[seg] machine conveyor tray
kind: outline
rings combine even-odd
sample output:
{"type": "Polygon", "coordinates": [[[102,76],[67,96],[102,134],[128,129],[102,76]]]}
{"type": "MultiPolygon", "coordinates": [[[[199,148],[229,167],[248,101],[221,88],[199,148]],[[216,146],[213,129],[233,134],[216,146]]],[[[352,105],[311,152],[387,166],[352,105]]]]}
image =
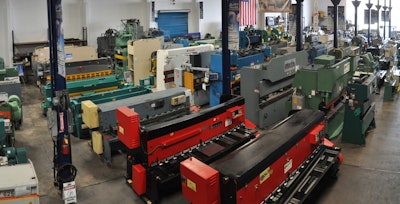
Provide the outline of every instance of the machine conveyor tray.
{"type": "Polygon", "coordinates": [[[223,175],[227,176],[237,181],[238,189],[244,186],[277,160],[306,135],[310,129],[321,122],[324,116],[324,112],[309,109],[305,109],[296,113],[278,126],[271,130],[267,131],[262,135],[257,138],[246,145],[229,154],[223,158],[211,164],[210,166],[219,171],[223,175]]]}

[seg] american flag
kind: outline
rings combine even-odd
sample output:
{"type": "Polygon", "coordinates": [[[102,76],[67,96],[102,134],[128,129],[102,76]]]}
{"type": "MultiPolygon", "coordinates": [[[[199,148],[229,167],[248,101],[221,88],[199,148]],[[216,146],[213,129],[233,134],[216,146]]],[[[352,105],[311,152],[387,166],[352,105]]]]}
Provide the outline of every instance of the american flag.
{"type": "Polygon", "coordinates": [[[240,0],[240,11],[239,9],[240,15],[240,26],[255,25],[256,23],[256,0],[240,0]]]}

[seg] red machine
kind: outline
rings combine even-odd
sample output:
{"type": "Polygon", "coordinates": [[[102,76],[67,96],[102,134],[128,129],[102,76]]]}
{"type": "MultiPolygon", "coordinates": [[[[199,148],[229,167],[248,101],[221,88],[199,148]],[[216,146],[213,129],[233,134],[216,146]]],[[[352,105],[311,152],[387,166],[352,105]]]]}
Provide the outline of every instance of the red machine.
{"type": "Polygon", "coordinates": [[[235,97],[228,101],[217,106],[207,109],[165,122],[150,124],[141,127],[138,115],[130,109],[122,107],[117,109],[118,131],[118,139],[129,148],[127,155],[127,167],[126,178],[128,183],[132,185],[133,190],[139,195],[143,195],[153,202],[158,202],[163,195],[180,189],[180,177],[179,166],[180,162],[190,157],[194,157],[205,163],[210,163],[235,150],[255,137],[258,133],[253,129],[248,127],[255,127],[245,120],[244,105],[244,99],[241,97],[235,97]]]}
{"type": "Polygon", "coordinates": [[[324,145],[324,115],[321,111],[303,110],[289,117],[273,129],[266,132],[242,147],[207,165],[198,160],[191,158],[181,162],[181,183],[184,196],[194,204],[243,203],[241,204],[256,203],[302,203],[325,174],[330,173],[336,174],[340,161],[340,149],[324,145]],[[215,177],[219,178],[219,185],[215,183],[215,177]]]}

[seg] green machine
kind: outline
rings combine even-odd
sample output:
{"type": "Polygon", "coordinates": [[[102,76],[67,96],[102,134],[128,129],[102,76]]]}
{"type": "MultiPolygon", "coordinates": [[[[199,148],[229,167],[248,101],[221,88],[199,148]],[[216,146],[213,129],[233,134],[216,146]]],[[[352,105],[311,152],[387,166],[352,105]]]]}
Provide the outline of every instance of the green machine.
{"type": "Polygon", "coordinates": [[[359,71],[368,72],[374,72],[374,71],[379,69],[379,57],[374,57],[369,51],[368,53],[361,55],[360,54],[360,59],[358,69],[359,71]]]}
{"type": "Polygon", "coordinates": [[[0,95],[0,117],[2,118],[9,119],[13,128],[18,129],[19,129],[22,123],[23,118],[22,115],[22,103],[19,97],[15,95],[12,95],[8,97],[8,93],[1,92],[0,95]]]}
{"type": "Polygon", "coordinates": [[[127,60],[128,52],[127,48],[128,46],[128,41],[130,40],[134,40],[139,39],[143,37],[143,28],[144,27],[140,26],[140,22],[139,19],[123,19],[121,21],[123,25],[123,29],[121,29],[115,39],[115,48],[114,46],[115,54],[114,56],[115,60],[115,74],[119,76],[124,76],[124,73],[129,70],[128,69],[128,58],[127,60]]]}
{"type": "Polygon", "coordinates": [[[1,148],[13,146],[15,142],[14,131],[14,129],[13,129],[9,119],[0,118],[0,146],[1,148]]]}
{"type": "Polygon", "coordinates": [[[28,163],[28,161],[25,148],[6,147],[2,148],[0,153],[1,154],[0,159],[0,166],[3,165],[7,164],[8,165],[13,165],[17,164],[28,163]]]}
{"type": "MultiPolygon", "coordinates": [[[[85,137],[82,131],[82,126],[83,122],[81,112],[82,114],[81,101],[91,100],[95,104],[99,104],[119,100],[132,97],[141,95],[149,93],[152,93],[150,86],[139,86],[127,85],[127,86],[119,89],[98,93],[92,93],[71,99],[70,105],[73,119],[73,127],[74,125],[73,131],[74,135],[79,138],[85,137]]],[[[154,78],[153,83],[154,85],[154,78]]]]}
{"type": "Polygon", "coordinates": [[[344,113],[342,101],[345,89],[351,77],[356,66],[356,57],[347,57],[337,63],[335,60],[335,56],[327,55],[322,55],[314,58],[314,64],[299,69],[296,74],[293,82],[294,92],[287,105],[289,112],[305,109],[321,110],[325,112],[327,120],[326,127],[326,131],[330,139],[339,135],[343,127],[343,121],[344,113]]]}
{"type": "Polygon", "coordinates": [[[7,77],[18,77],[19,75],[17,67],[5,67],[4,60],[4,59],[0,57],[0,81],[2,81],[7,77]]]}
{"type": "Polygon", "coordinates": [[[375,122],[374,118],[375,112],[374,96],[376,85],[376,76],[371,73],[369,74],[362,74],[358,76],[353,77],[352,81],[348,84],[347,91],[345,108],[344,127],[343,125],[342,141],[361,145],[365,145],[365,141],[366,131],[370,128],[375,128],[375,122]]]}
{"type": "Polygon", "coordinates": [[[383,100],[386,101],[393,101],[394,96],[397,92],[398,90],[399,82],[400,70],[399,70],[395,67],[394,67],[389,71],[388,71],[384,80],[384,95],[383,100]]]}
{"type": "MultiPolygon", "coordinates": [[[[95,93],[118,89],[125,86],[124,80],[119,78],[114,75],[103,77],[98,78],[84,79],[86,80],[71,81],[67,82],[67,86],[68,92],[70,97],[78,96],[91,93],[95,93]]],[[[42,91],[46,97],[42,103],[42,111],[43,115],[47,115],[47,109],[51,107],[51,99],[52,95],[51,90],[51,84],[49,83],[42,87],[42,91]]]]}
{"type": "Polygon", "coordinates": [[[14,145],[15,141],[14,134],[14,129],[9,119],[0,118],[0,166],[7,165],[13,165],[23,163],[27,163],[28,161],[25,148],[15,148],[14,145]]]}

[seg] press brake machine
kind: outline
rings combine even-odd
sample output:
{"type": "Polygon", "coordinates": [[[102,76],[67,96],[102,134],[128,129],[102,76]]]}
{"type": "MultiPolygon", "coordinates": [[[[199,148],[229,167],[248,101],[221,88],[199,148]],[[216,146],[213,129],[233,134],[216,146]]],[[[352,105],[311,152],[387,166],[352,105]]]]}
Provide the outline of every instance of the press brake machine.
{"type": "Polygon", "coordinates": [[[268,62],[265,62],[252,66],[243,67],[240,74],[243,81],[241,84],[241,95],[246,99],[246,117],[260,128],[265,128],[283,119],[288,115],[285,112],[285,104],[293,92],[292,85],[295,73],[298,69],[307,65],[308,61],[308,56],[307,51],[300,51],[278,56],[272,59],[268,62]]]}
{"type": "Polygon", "coordinates": [[[127,162],[126,179],[128,183],[139,196],[145,196],[152,202],[156,203],[160,201],[162,196],[171,192],[178,190],[180,186],[180,180],[179,163],[184,160],[190,157],[195,157],[207,163],[214,161],[222,156],[227,154],[249,141],[257,135],[256,131],[246,126],[255,127],[247,122],[245,118],[244,99],[241,97],[237,97],[216,106],[188,115],[165,122],[147,125],[143,125],[140,121],[140,114],[126,107],[117,108],[118,132],[118,139],[128,148],[127,155],[127,162]]]}

